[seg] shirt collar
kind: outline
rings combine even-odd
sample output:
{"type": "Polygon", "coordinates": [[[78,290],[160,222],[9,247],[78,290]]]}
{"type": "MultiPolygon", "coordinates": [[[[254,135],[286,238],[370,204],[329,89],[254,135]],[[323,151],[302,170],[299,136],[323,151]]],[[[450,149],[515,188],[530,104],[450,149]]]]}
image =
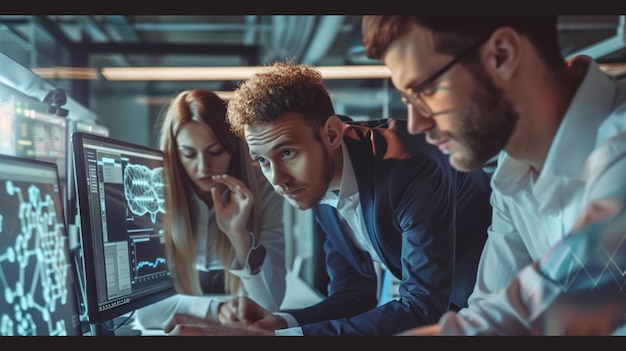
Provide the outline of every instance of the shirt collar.
{"type": "Polygon", "coordinates": [[[545,167],[542,173],[565,177],[573,175],[580,175],[584,165],[585,160],[594,147],[596,132],[600,125],[611,112],[616,90],[615,84],[598,66],[593,60],[586,56],[572,59],[574,65],[576,59],[589,63],[588,70],[567,111],[553,142],[546,158],[545,167]],[[562,162],[563,155],[571,155],[567,162],[562,162]]]}
{"type": "MultiPolygon", "coordinates": [[[[567,110],[549,150],[541,174],[537,180],[535,190],[535,195],[544,193],[547,188],[554,188],[555,178],[569,178],[573,180],[582,180],[582,170],[586,158],[594,147],[596,131],[601,123],[611,112],[615,91],[615,83],[588,57],[580,56],[567,61],[570,67],[577,64],[588,63],[587,71],[567,110]],[[568,155],[568,162],[562,162],[563,155],[568,155]]],[[[514,159],[502,151],[492,179],[492,188],[506,195],[511,195],[529,184],[535,174],[528,164],[514,159]]]]}
{"type": "Polygon", "coordinates": [[[339,201],[358,193],[358,188],[354,172],[349,153],[345,144],[342,139],[341,147],[343,158],[343,165],[338,195],[335,191],[328,190],[325,195],[320,201],[320,204],[326,204],[336,208],[339,201]]]}

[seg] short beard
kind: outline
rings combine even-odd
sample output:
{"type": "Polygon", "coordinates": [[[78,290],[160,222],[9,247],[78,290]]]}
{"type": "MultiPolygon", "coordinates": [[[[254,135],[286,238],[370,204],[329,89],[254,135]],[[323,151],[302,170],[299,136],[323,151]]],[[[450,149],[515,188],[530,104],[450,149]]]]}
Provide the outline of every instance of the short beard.
{"type": "Polygon", "coordinates": [[[515,129],[520,115],[515,111],[511,102],[505,95],[502,89],[498,88],[487,75],[482,66],[473,65],[473,74],[476,79],[478,86],[471,95],[474,104],[472,108],[464,112],[461,125],[456,135],[461,135],[468,148],[469,155],[461,161],[465,161],[461,166],[465,169],[476,169],[481,167],[505,148],[515,129]]]}
{"type": "Polygon", "coordinates": [[[290,202],[294,207],[300,210],[305,210],[313,208],[317,206],[327,193],[329,187],[332,180],[334,176],[335,170],[335,165],[331,155],[320,141],[320,146],[322,150],[323,154],[323,160],[324,160],[322,172],[321,177],[322,181],[321,186],[313,190],[316,191],[315,196],[312,200],[304,203],[300,202],[290,202]]]}

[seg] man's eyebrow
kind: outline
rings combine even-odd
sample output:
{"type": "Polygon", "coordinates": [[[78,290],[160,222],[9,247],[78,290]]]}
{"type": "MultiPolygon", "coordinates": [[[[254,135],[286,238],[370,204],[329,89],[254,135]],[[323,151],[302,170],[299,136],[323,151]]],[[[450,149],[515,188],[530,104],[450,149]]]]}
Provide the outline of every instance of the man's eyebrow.
{"type": "MultiPolygon", "coordinates": [[[[291,140],[290,138],[289,140],[285,140],[273,146],[273,147],[268,151],[273,152],[282,148],[284,148],[292,145],[296,143],[291,140]]],[[[251,156],[255,156],[259,154],[255,152],[254,152],[251,148],[249,153],[251,156]]]]}

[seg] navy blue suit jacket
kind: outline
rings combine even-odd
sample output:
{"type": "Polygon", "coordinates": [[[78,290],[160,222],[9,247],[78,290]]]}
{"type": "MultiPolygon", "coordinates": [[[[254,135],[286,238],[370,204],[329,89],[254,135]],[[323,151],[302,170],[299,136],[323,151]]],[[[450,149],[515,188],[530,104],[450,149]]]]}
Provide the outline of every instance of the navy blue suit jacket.
{"type": "Polygon", "coordinates": [[[438,322],[441,315],[453,305],[464,307],[473,288],[478,262],[491,220],[489,177],[481,170],[465,173],[455,171],[449,164],[448,157],[426,142],[424,135],[411,135],[406,133],[406,120],[388,119],[368,122],[346,122],[344,137],[358,184],[359,194],[364,219],[370,239],[376,251],[393,275],[401,279],[399,290],[400,298],[377,307],[377,277],[370,255],[354,246],[336,208],[321,204],[312,210],[325,235],[324,247],[327,270],[329,277],[328,296],[318,304],[303,309],[284,311],[293,315],[303,329],[304,335],[391,335],[419,326],[438,322]]]}

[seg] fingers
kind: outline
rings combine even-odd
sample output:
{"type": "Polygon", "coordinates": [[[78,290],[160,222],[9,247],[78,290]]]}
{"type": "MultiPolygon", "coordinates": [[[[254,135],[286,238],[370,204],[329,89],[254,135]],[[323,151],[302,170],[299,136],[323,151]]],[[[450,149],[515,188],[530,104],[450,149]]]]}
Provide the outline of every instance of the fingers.
{"type": "Polygon", "coordinates": [[[222,210],[224,207],[222,200],[222,194],[220,190],[216,187],[211,187],[210,191],[214,205],[218,211],[222,210]]]}
{"type": "Polygon", "coordinates": [[[253,323],[259,318],[257,309],[257,305],[251,300],[245,297],[238,298],[237,311],[237,316],[240,321],[246,325],[253,323]]]}
{"type": "Polygon", "coordinates": [[[240,298],[233,298],[220,306],[219,313],[219,322],[208,318],[202,318],[186,314],[175,314],[167,323],[163,331],[169,335],[184,336],[217,335],[270,335],[274,334],[263,331],[246,330],[248,327],[237,321],[237,311],[240,301],[244,301],[244,297],[240,298]],[[222,325],[218,324],[222,321],[222,325]]]}
{"type": "Polygon", "coordinates": [[[218,325],[219,322],[208,318],[204,318],[188,314],[177,313],[172,316],[166,323],[164,327],[164,332],[168,333],[172,332],[175,327],[179,325],[198,326],[203,326],[218,325]]]}
{"type": "Polygon", "coordinates": [[[218,316],[219,322],[223,324],[228,324],[240,321],[239,320],[237,314],[238,298],[233,298],[223,303],[220,309],[218,316]]]}
{"type": "Polygon", "coordinates": [[[240,180],[235,177],[225,174],[220,175],[215,175],[211,178],[216,182],[221,183],[225,185],[233,192],[239,192],[243,195],[249,196],[251,193],[244,183],[240,180]]]}
{"type": "Polygon", "coordinates": [[[223,324],[231,324],[235,323],[247,326],[257,320],[255,305],[252,301],[246,297],[233,297],[222,305],[224,306],[220,309],[219,318],[219,322],[223,324]]]}
{"type": "Polygon", "coordinates": [[[234,297],[221,305],[219,313],[219,320],[223,325],[234,326],[260,332],[263,331],[271,331],[288,327],[286,320],[280,316],[276,316],[262,307],[252,300],[244,296],[239,297],[234,297]]]}
{"type": "MultiPolygon", "coordinates": [[[[215,182],[223,184],[229,188],[231,194],[230,199],[236,201],[241,206],[248,208],[252,206],[253,196],[251,191],[243,182],[236,178],[225,174],[220,175],[215,175],[211,177],[215,182]]],[[[222,198],[222,193],[216,186],[211,189],[211,195],[214,203],[219,210],[223,210],[225,207],[222,198]]]]}

